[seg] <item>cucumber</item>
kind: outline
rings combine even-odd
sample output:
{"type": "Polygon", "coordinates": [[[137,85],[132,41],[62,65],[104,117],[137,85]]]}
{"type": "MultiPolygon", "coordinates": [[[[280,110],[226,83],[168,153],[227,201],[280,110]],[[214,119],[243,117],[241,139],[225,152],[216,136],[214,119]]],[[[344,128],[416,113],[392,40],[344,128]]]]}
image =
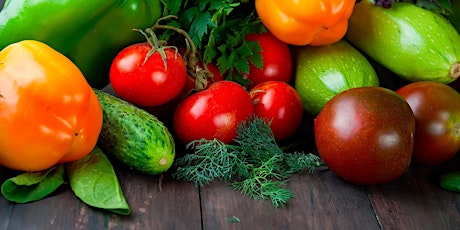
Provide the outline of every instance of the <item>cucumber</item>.
{"type": "Polygon", "coordinates": [[[130,168],[140,172],[153,175],[160,174],[168,170],[171,166],[174,160],[175,154],[175,145],[173,137],[166,126],[153,115],[139,108],[132,104],[110,94],[94,88],[94,90],[99,100],[103,111],[103,123],[101,132],[98,141],[98,146],[109,155],[112,155],[122,163],[130,168]]]}
{"type": "Polygon", "coordinates": [[[391,8],[387,9],[380,6],[375,6],[374,0],[363,0],[356,4],[349,21],[349,26],[345,38],[353,45],[376,61],[396,74],[403,79],[409,81],[433,81],[447,84],[456,80],[460,75],[460,36],[452,24],[444,17],[439,14],[407,2],[393,2],[391,8]]]}
{"type": "Polygon", "coordinates": [[[323,46],[304,46],[294,47],[293,51],[295,74],[295,88],[300,96],[306,112],[312,115],[317,115],[327,102],[333,97],[341,92],[351,88],[366,86],[379,86],[379,80],[376,72],[366,57],[344,40],[332,44],[323,46]]]}

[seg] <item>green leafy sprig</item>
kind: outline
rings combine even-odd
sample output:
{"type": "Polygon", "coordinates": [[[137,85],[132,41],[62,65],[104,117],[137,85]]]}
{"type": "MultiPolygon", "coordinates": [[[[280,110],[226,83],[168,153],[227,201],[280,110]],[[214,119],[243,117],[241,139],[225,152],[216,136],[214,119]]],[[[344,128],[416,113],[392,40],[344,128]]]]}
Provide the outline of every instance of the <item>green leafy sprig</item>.
{"type": "MultiPolygon", "coordinates": [[[[170,23],[170,25],[185,30],[189,34],[198,50],[201,50],[201,58],[205,64],[212,63],[217,64],[221,73],[225,75],[228,80],[233,80],[243,85],[249,84],[242,75],[248,73],[250,64],[262,68],[263,64],[262,57],[260,53],[261,49],[258,43],[254,41],[247,41],[244,37],[248,34],[266,31],[266,29],[260,21],[256,14],[253,1],[243,0],[213,0],[191,1],[161,0],[164,7],[163,15],[176,15],[178,20],[170,23]]],[[[180,41],[174,41],[175,37],[169,33],[165,33],[161,35],[163,40],[171,41],[175,43],[180,41]]]]}
{"type": "Polygon", "coordinates": [[[270,128],[270,124],[266,120],[256,117],[252,117],[246,121],[239,124],[234,144],[226,144],[216,139],[210,140],[205,139],[194,141],[187,145],[187,149],[192,149],[194,153],[189,153],[180,158],[176,159],[175,164],[177,171],[173,173],[173,177],[187,181],[194,182],[196,186],[202,186],[216,180],[227,182],[231,182],[231,187],[236,190],[239,190],[242,194],[257,200],[261,199],[265,200],[270,199],[274,207],[280,207],[287,203],[294,195],[292,191],[285,187],[291,174],[300,172],[307,169],[310,173],[317,167],[324,165],[318,156],[311,153],[306,154],[302,152],[286,153],[279,147],[270,128]]]}

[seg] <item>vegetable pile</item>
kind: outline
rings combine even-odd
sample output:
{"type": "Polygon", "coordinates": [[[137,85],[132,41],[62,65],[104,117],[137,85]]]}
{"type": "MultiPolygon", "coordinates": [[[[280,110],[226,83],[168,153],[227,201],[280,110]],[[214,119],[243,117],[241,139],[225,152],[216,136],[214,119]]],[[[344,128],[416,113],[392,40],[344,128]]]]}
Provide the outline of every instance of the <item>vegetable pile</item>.
{"type": "MultiPolygon", "coordinates": [[[[173,178],[206,187],[215,180],[227,183],[234,189],[256,200],[270,200],[274,207],[283,207],[296,195],[285,186],[291,175],[304,171],[314,173],[317,167],[326,167],[347,182],[362,185],[384,184],[396,180],[413,164],[424,166],[441,164],[452,159],[460,150],[460,63],[459,5],[450,1],[430,0],[409,1],[361,0],[276,1],[272,0],[211,0],[189,1],[170,0],[96,1],[83,8],[74,0],[55,6],[49,0],[23,1],[7,0],[0,14],[0,165],[15,171],[17,175],[4,181],[1,188],[2,195],[11,202],[24,203],[44,199],[65,184],[69,184],[75,195],[88,205],[127,216],[132,212],[123,195],[112,160],[140,173],[154,175],[171,174],[173,178]],[[312,122],[314,128],[315,152],[304,152],[301,145],[291,142],[303,138],[296,135],[304,122],[312,122]]],[[[460,173],[451,172],[440,177],[440,187],[455,192],[460,192],[460,173]]]]}

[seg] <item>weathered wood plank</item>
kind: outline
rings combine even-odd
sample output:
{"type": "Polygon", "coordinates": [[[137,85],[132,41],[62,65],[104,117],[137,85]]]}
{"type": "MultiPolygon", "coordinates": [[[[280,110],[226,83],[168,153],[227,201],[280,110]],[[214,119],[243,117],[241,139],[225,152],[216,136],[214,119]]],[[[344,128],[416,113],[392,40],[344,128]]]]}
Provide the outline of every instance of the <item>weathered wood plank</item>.
{"type": "Polygon", "coordinates": [[[408,172],[396,181],[380,186],[370,187],[369,192],[369,196],[379,219],[380,223],[384,229],[392,229],[396,228],[403,229],[460,229],[460,194],[447,191],[442,189],[438,184],[438,180],[441,173],[456,170],[460,170],[460,155],[453,160],[445,164],[433,167],[429,167],[411,166],[408,172]]]}
{"type": "MultiPolygon", "coordinates": [[[[175,180],[167,173],[162,181],[160,190],[158,182],[158,176],[140,175],[134,172],[123,178],[125,194],[132,208],[133,226],[136,229],[201,229],[201,219],[199,190],[194,185],[175,180]]],[[[118,229],[126,229],[125,223],[118,229]]]]}
{"type": "Polygon", "coordinates": [[[0,197],[0,229],[50,229],[50,226],[54,229],[201,229],[201,218],[198,188],[194,187],[192,184],[184,183],[174,180],[166,173],[163,179],[160,192],[159,183],[159,176],[143,175],[118,166],[117,173],[125,196],[132,210],[131,215],[125,216],[114,214],[88,206],[78,199],[73,193],[68,186],[62,186],[58,192],[47,198],[32,203],[22,204],[13,204],[0,197]]]}
{"type": "Polygon", "coordinates": [[[379,229],[378,223],[366,193],[366,188],[352,185],[339,179],[329,171],[318,171],[312,174],[304,173],[293,176],[287,186],[295,193],[295,197],[283,208],[274,208],[269,201],[257,201],[244,196],[229,188],[227,183],[214,183],[201,189],[203,220],[204,229],[321,229],[358,229],[363,226],[369,229],[379,229]],[[231,223],[227,219],[233,216],[239,217],[241,223],[231,223]]]}

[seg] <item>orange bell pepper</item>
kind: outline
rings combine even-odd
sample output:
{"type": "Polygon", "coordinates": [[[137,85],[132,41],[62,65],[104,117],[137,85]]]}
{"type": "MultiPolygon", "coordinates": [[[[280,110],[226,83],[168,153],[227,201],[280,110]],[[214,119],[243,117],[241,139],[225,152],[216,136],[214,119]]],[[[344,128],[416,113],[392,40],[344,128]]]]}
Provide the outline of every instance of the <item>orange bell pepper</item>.
{"type": "Polygon", "coordinates": [[[348,22],[355,4],[355,0],[255,0],[256,11],[261,21],[277,38],[286,43],[293,45],[308,45],[317,46],[331,44],[336,42],[343,38],[348,28],[348,22]]]}
{"type": "Polygon", "coordinates": [[[49,168],[58,163],[63,163],[83,158],[95,147],[102,125],[102,110],[97,97],[79,69],[66,57],[42,42],[26,40],[6,46],[0,53],[0,165],[16,170],[27,171],[39,171],[49,168]]]}

